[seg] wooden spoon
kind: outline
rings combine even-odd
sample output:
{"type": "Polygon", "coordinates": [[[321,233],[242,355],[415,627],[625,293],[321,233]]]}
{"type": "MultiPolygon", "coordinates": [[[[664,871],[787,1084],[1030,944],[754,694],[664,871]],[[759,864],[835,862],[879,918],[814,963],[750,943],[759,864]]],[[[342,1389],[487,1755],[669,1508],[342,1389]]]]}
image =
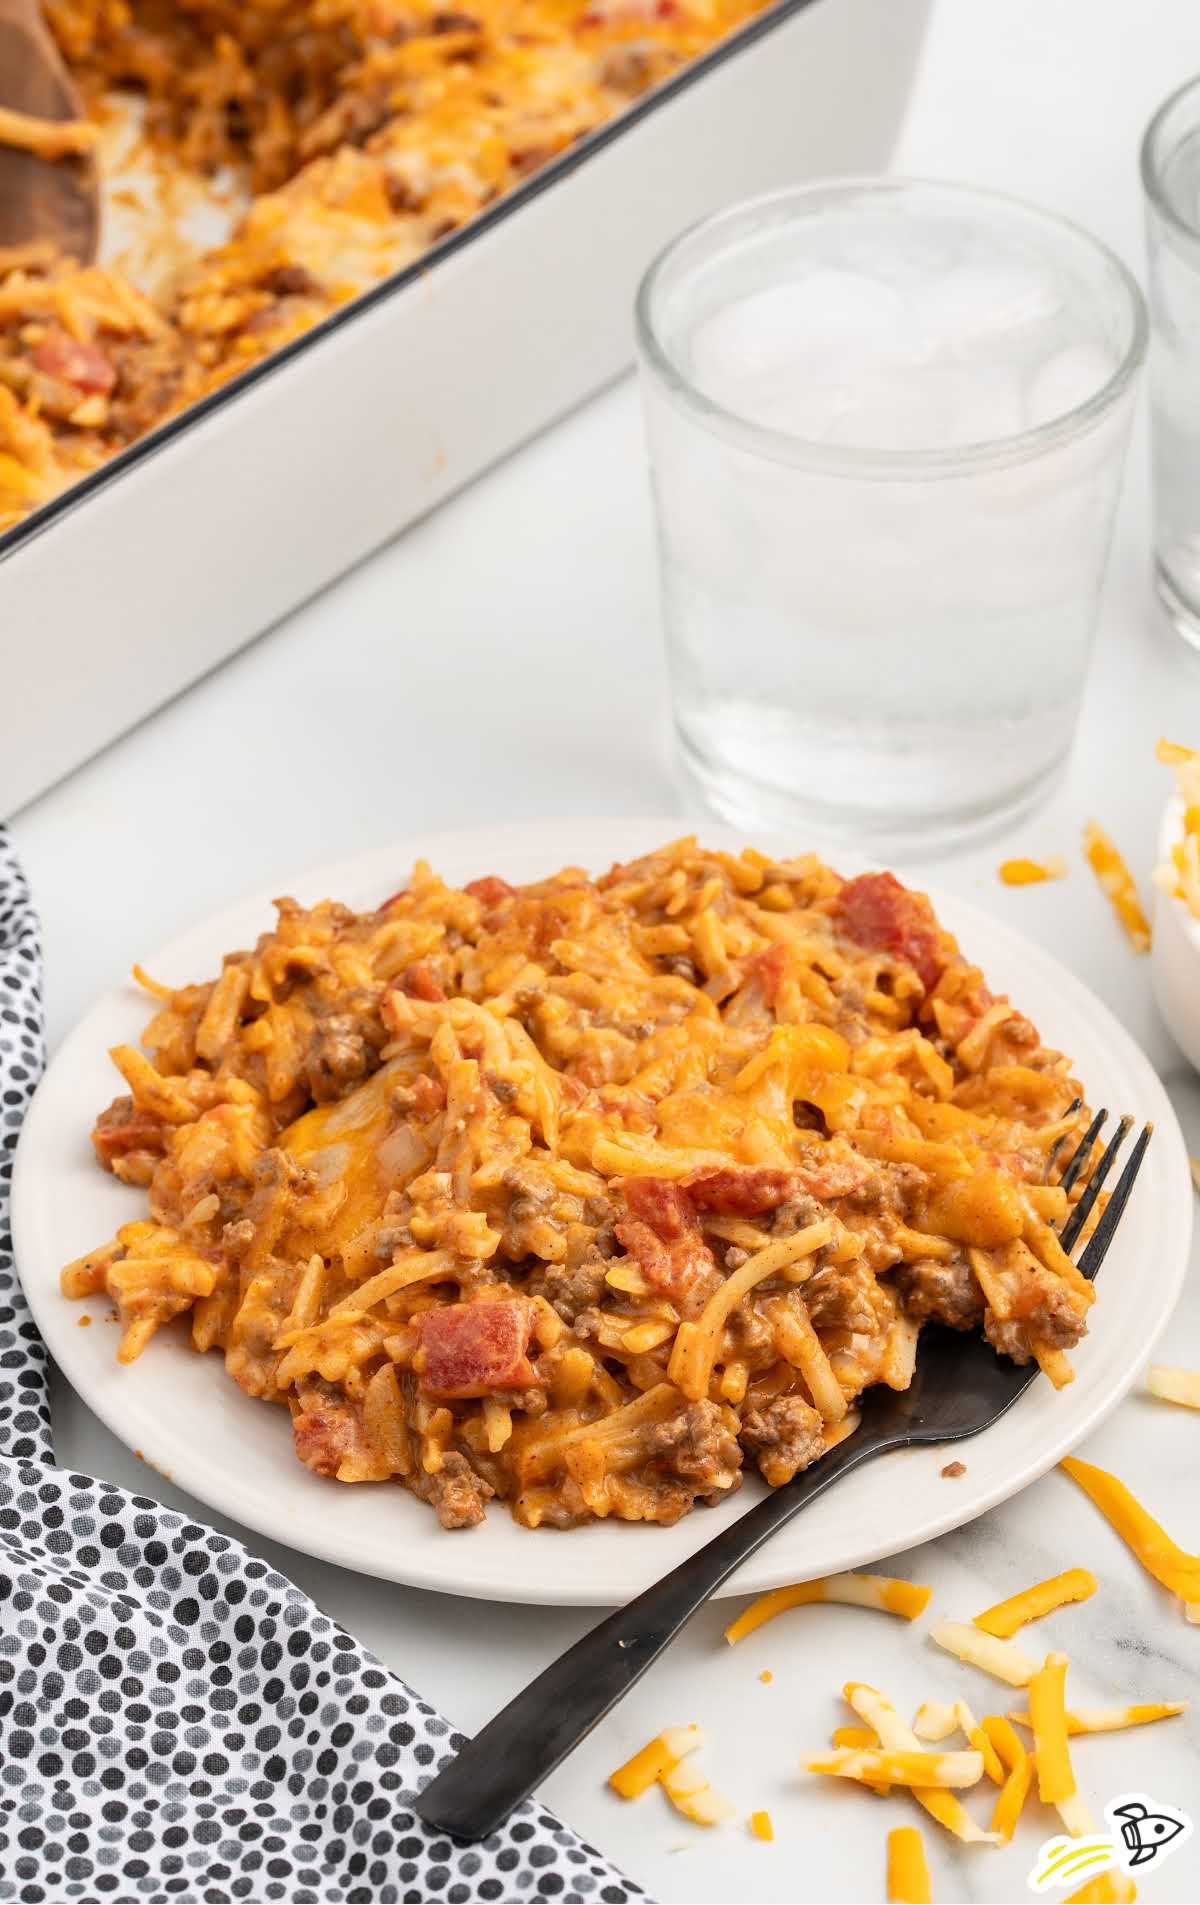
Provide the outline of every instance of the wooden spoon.
{"type": "Polygon", "coordinates": [[[78,95],[36,0],[0,0],[0,249],[47,242],[87,264],[96,256],[100,219],[96,165],[90,149],[91,131],[84,120],[78,95]]]}

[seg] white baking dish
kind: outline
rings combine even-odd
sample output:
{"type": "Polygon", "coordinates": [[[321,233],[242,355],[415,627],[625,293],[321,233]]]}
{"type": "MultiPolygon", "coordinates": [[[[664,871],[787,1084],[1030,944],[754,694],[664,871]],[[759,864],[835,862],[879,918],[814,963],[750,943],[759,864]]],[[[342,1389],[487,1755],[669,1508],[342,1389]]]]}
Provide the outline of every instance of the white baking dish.
{"type": "Polygon", "coordinates": [[[817,175],[881,169],[895,144],[930,0],[782,0],[404,271],[126,452],[0,539],[0,631],[9,714],[0,748],[0,815],[23,803],[622,369],[632,355],[631,304],[638,279],[655,251],[680,227],[742,196],[817,175]]]}

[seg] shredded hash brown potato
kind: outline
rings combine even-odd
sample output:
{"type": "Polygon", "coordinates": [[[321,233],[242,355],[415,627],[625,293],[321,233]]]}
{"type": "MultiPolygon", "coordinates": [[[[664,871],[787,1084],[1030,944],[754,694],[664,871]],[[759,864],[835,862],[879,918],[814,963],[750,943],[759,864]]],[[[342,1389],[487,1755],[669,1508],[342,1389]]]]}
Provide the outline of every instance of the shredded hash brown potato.
{"type": "MultiPolygon", "coordinates": [[[[44,11],[97,127],[119,121],[131,92],[142,102],[150,159],[181,184],[233,179],[250,204],[226,242],[195,258],[185,246],[150,308],[119,266],[85,269],[36,247],[0,255],[0,531],[152,428],[317,324],[351,299],[396,272],[759,11],[764,0],[354,0],[194,0],[176,7],[153,0],[44,0],[44,11]]],[[[8,138],[65,140],[82,136],[9,123],[8,138]]]]}
{"type": "Polygon", "coordinates": [[[497,1496],[524,1527],[569,1527],[600,1517],[666,1523],[737,1488],[747,1461],[780,1487],[854,1427],[854,1402],[870,1384],[907,1388],[926,1321],[983,1333],[1004,1356],[1050,1362],[1081,1337],[1094,1293],[1056,1242],[1069,1197],[1053,1179],[1089,1113],[1068,1065],[1006,999],[995,997],[920,896],[885,873],[845,881],[811,855],[784,862],[705,851],[687,838],[593,880],[577,868],[517,889],[491,875],[454,890],[419,863],[408,888],[369,912],[280,900],[276,926],[207,980],[173,989],[140,975],[159,1002],[143,1044],[112,1052],[128,1091],[101,1114],[92,1137],[101,1165],[147,1193],[149,1212],[63,1272],[67,1296],[112,1298],[127,1362],[167,1323],[186,1317],[196,1350],[217,1352],[245,1392],[289,1410],[298,1459],[340,1482],[396,1480],[432,1506],[447,1529],[472,1526],[497,1496]]]}

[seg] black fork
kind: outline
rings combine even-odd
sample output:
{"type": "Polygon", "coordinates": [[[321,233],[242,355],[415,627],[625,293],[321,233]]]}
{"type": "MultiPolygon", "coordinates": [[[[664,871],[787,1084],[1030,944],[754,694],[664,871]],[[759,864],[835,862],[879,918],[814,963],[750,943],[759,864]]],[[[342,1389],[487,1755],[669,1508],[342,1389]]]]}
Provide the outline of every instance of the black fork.
{"type": "MultiPolygon", "coordinates": [[[[445,1766],[414,1802],[417,1813],[432,1827],[470,1843],[485,1838],[552,1772],[639,1679],[713,1592],[786,1523],[839,1479],[883,1453],[901,1448],[957,1441],[982,1432],[1007,1413],[1039,1373],[1036,1363],[1022,1368],[997,1356],[984,1339],[933,1326],[923,1329],[914,1379],[904,1392],[877,1386],[865,1392],[860,1427],[792,1482],[774,1491],[624,1608],[614,1612],[550,1665],[445,1766]]],[[[1083,1276],[1094,1279],[1109,1249],[1151,1138],[1147,1124],[1129,1155],[1113,1193],[1077,1263],[1083,1276]]],[[[1134,1121],[1122,1118],[1063,1227],[1061,1241],[1068,1250],[1076,1243],[1134,1121]]],[[[1084,1134],[1059,1181],[1070,1191],[1086,1167],[1109,1114],[1101,1111],[1084,1134]]]]}

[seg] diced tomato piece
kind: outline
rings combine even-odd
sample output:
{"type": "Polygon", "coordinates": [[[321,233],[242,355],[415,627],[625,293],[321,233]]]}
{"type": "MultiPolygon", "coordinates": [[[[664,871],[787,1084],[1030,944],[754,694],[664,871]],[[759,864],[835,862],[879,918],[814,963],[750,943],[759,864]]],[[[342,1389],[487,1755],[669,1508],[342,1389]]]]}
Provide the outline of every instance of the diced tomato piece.
{"type": "Polygon", "coordinates": [[[413,1112],[418,1119],[427,1119],[445,1107],[447,1096],[445,1084],[441,1079],[422,1073],[414,1079],[410,1088],[413,1102],[413,1112]]]}
{"type": "Polygon", "coordinates": [[[751,968],[758,975],[765,1004],[771,1009],[776,1005],[787,964],[787,951],[781,943],[776,942],[751,960],[751,968]]]}
{"type": "Polygon", "coordinates": [[[627,1213],[615,1226],[617,1238],[636,1261],[648,1281],[685,1311],[694,1308],[716,1276],[715,1260],[704,1238],[689,1193],[678,1185],[652,1177],[627,1178],[623,1187],[627,1213]]]}
{"type": "Polygon", "coordinates": [[[350,1452],[356,1439],[354,1423],[346,1406],[319,1406],[303,1408],[294,1415],[292,1424],[295,1450],[299,1460],[316,1473],[323,1476],[335,1476],[341,1463],[350,1452]]]}
{"type": "Polygon", "coordinates": [[[162,1120],[154,1114],[137,1108],[129,1096],[116,1099],[98,1118],[92,1133],[92,1142],[98,1159],[104,1168],[111,1170],[115,1159],[137,1152],[147,1152],[157,1155],[164,1154],[166,1146],[165,1132],[162,1120]]]}
{"type": "Polygon", "coordinates": [[[430,963],[425,960],[419,960],[410,965],[401,976],[401,988],[407,995],[429,1002],[444,1002],[446,995],[430,963]]]}
{"type": "Polygon", "coordinates": [[[75,339],[61,327],[52,327],[31,353],[31,361],[35,369],[56,380],[70,385],[84,394],[109,394],[117,382],[116,369],[105,354],[97,346],[75,339]]]}
{"type": "Polygon", "coordinates": [[[483,876],[468,883],[463,889],[466,893],[479,900],[485,909],[495,906],[502,900],[513,896],[516,889],[506,881],[497,876],[483,876]]]}
{"type": "Polygon", "coordinates": [[[535,1316],[534,1305],[524,1298],[505,1300],[452,1304],[425,1311],[415,1321],[425,1359],[419,1384],[428,1395],[445,1400],[481,1397],[495,1390],[517,1390],[532,1387],[535,1377],[527,1355],[535,1316]]]}
{"type": "Polygon", "coordinates": [[[786,1201],[797,1190],[797,1174],[791,1171],[769,1167],[731,1167],[706,1167],[690,1174],[683,1182],[692,1203],[696,1208],[728,1215],[750,1215],[773,1210],[786,1201]]]}
{"type": "Polygon", "coordinates": [[[677,1183],[650,1176],[638,1176],[626,1180],[623,1186],[626,1208],[632,1218],[648,1225],[663,1242],[675,1242],[685,1237],[698,1227],[691,1199],[677,1183]]]}
{"type": "Polygon", "coordinates": [[[911,964],[928,992],[935,984],[945,964],[938,925],[928,898],[906,888],[889,872],[859,876],[843,885],[836,902],[835,916],[846,935],[864,948],[886,952],[911,964]]]}

